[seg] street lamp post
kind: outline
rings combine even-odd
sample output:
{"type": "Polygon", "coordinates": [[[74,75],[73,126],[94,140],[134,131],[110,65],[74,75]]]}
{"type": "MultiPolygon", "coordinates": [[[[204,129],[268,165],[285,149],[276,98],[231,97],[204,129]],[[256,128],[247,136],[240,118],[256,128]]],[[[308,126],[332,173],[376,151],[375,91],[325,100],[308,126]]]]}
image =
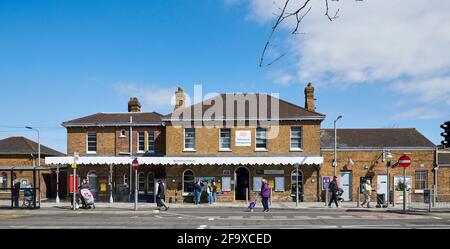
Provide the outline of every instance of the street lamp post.
{"type": "Polygon", "coordinates": [[[334,122],[334,159],[333,163],[334,171],[334,176],[336,176],[337,160],[337,133],[336,124],[338,120],[342,118],[342,115],[339,115],[334,122]]]}
{"type": "Polygon", "coordinates": [[[387,188],[386,205],[389,205],[390,197],[390,174],[391,160],[393,156],[392,155],[389,151],[385,153],[385,158],[387,159],[386,163],[386,167],[387,171],[386,170],[387,178],[386,184],[387,188]]]}
{"type": "Polygon", "coordinates": [[[41,151],[40,146],[40,130],[38,129],[33,128],[29,126],[26,126],[25,128],[36,131],[38,136],[38,167],[42,166],[41,165],[40,160],[41,160],[40,151],[41,151]]]}

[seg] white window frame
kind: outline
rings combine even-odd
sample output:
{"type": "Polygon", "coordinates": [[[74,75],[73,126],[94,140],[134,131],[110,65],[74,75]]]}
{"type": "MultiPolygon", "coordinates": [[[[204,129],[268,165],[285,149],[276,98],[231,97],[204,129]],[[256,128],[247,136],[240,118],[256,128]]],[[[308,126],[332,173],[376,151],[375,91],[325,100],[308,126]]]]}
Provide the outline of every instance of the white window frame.
{"type": "Polygon", "coordinates": [[[97,132],[89,131],[86,134],[86,153],[89,154],[95,154],[97,153],[97,132]],[[89,134],[95,134],[95,148],[96,150],[94,151],[90,151],[89,148],[89,134]]]}
{"type": "Polygon", "coordinates": [[[219,131],[219,151],[231,152],[232,150],[232,132],[231,128],[220,128],[219,131]],[[222,133],[222,130],[225,129],[229,130],[229,146],[231,147],[222,147],[222,140],[221,142],[222,136],[221,137],[222,133]]]}
{"type": "Polygon", "coordinates": [[[138,131],[137,134],[137,153],[144,153],[145,151],[145,132],[143,131],[138,131]],[[140,142],[140,134],[142,134],[143,132],[143,138],[142,136],[143,141],[144,149],[142,150],[139,148],[141,140],[140,142]]]}
{"type": "Polygon", "coordinates": [[[188,152],[195,152],[196,150],[196,129],[194,128],[184,128],[183,131],[183,151],[188,152]],[[194,133],[194,148],[186,148],[186,129],[193,129],[194,133]]]}
{"type": "Polygon", "coordinates": [[[147,134],[147,151],[150,153],[155,153],[155,146],[156,148],[155,139],[155,131],[148,131],[147,134]],[[153,140],[150,140],[150,134],[153,134],[153,140]],[[150,142],[152,142],[153,149],[150,149],[150,142]]]}
{"type": "Polygon", "coordinates": [[[193,192],[185,192],[185,173],[188,171],[192,172],[193,182],[194,185],[195,183],[195,175],[194,171],[190,169],[185,169],[187,170],[183,171],[182,176],[182,195],[185,196],[193,196],[194,194],[194,189],[193,192]]]}
{"type": "Polygon", "coordinates": [[[255,151],[258,152],[267,152],[268,150],[268,141],[267,137],[268,129],[265,127],[257,127],[255,130],[255,151]],[[266,147],[264,148],[257,148],[257,129],[265,129],[265,133],[266,137],[265,135],[266,139],[265,137],[266,147]]]}
{"type": "Polygon", "coordinates": [[[303,150],[303,127],[301,126],[291,126],[290,129],[290,151],[297,152],[302,152],[303,150]],[[300,134],[301,132],[300,141],[300,148],[293,148],[292,145],[292,129],[295,128],[300,128],[300,134]]]}
{"type": "Polygon", "coordinates": [[[125,129],[121,129],[120,132],[119,137],[121,138],[125,138],[126,136],[126,130],[125,129]]]}

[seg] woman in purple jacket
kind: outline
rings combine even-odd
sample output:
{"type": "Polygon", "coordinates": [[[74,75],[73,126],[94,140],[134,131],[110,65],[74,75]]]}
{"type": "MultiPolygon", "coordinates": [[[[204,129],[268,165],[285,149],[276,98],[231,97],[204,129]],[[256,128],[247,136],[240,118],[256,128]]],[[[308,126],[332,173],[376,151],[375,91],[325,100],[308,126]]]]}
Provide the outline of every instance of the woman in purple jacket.
{"type": "Polygon", "coordinates": [[[262,204],[264,209],[263,212],[268,212],[269,210],[269,205],[268,200],[270,196],[270,190],[269,186],[267,182],[267,180],[263,179],[261,188],[260,195],[262,199],[262,204]]]}

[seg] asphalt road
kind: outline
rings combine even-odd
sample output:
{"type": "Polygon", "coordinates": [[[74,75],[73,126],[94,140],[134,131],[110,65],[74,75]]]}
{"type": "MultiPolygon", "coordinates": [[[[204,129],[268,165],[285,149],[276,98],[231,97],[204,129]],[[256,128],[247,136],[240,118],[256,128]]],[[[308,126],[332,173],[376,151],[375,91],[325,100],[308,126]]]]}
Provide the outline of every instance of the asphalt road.
{"type": "Polygon", "coordinates": [[[335,209],[323,210],[296,210],[282,209],[272,210],[268,213],[264,213],[259,210],[248,212],[240,208],[224,207],[211,209],[203,208],[199,209],[187,208],[174,208],[167,211],[155,212],[151,210],[141,211],[121,211],[105,209],[85,210],[50,209],[6,211],[0,209],[0,229],[38,229],[42,228],[57,229],[63,228],[72,229],[94,228],[111,229],[119,228],[124,229],[130,228],[137,229],[249,229],[327,229],[350,228],[362,229],[369,228],[396,229],[412,229],[416,228],[427,229],[450,229],[450,213],[437,213],[429,215],[405,214],[385,212],[351,211],[335,209]]]}

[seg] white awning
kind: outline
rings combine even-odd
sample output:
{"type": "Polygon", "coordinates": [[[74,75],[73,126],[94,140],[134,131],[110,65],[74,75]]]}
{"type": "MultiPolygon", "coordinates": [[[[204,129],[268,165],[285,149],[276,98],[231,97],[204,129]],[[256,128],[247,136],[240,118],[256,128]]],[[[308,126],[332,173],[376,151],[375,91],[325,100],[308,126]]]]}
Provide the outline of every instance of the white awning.
{"type": "MultiPolygon", "coordinates": [[[[314,155],[315,156],[246,156],[224,157],[136,157],[140,165],[292,165],[296,164],[305,165],[318,165],[323,163],[323,157],[314,155]]],[[[79,157],[77,164],[80,165],[130,165],[132,161],[135,157],[79,157]]],[[[74,158],[70,156],[68,157],[46,157],[44,162],[48,165],[68,165],[74,163],[74,158]]]]}

